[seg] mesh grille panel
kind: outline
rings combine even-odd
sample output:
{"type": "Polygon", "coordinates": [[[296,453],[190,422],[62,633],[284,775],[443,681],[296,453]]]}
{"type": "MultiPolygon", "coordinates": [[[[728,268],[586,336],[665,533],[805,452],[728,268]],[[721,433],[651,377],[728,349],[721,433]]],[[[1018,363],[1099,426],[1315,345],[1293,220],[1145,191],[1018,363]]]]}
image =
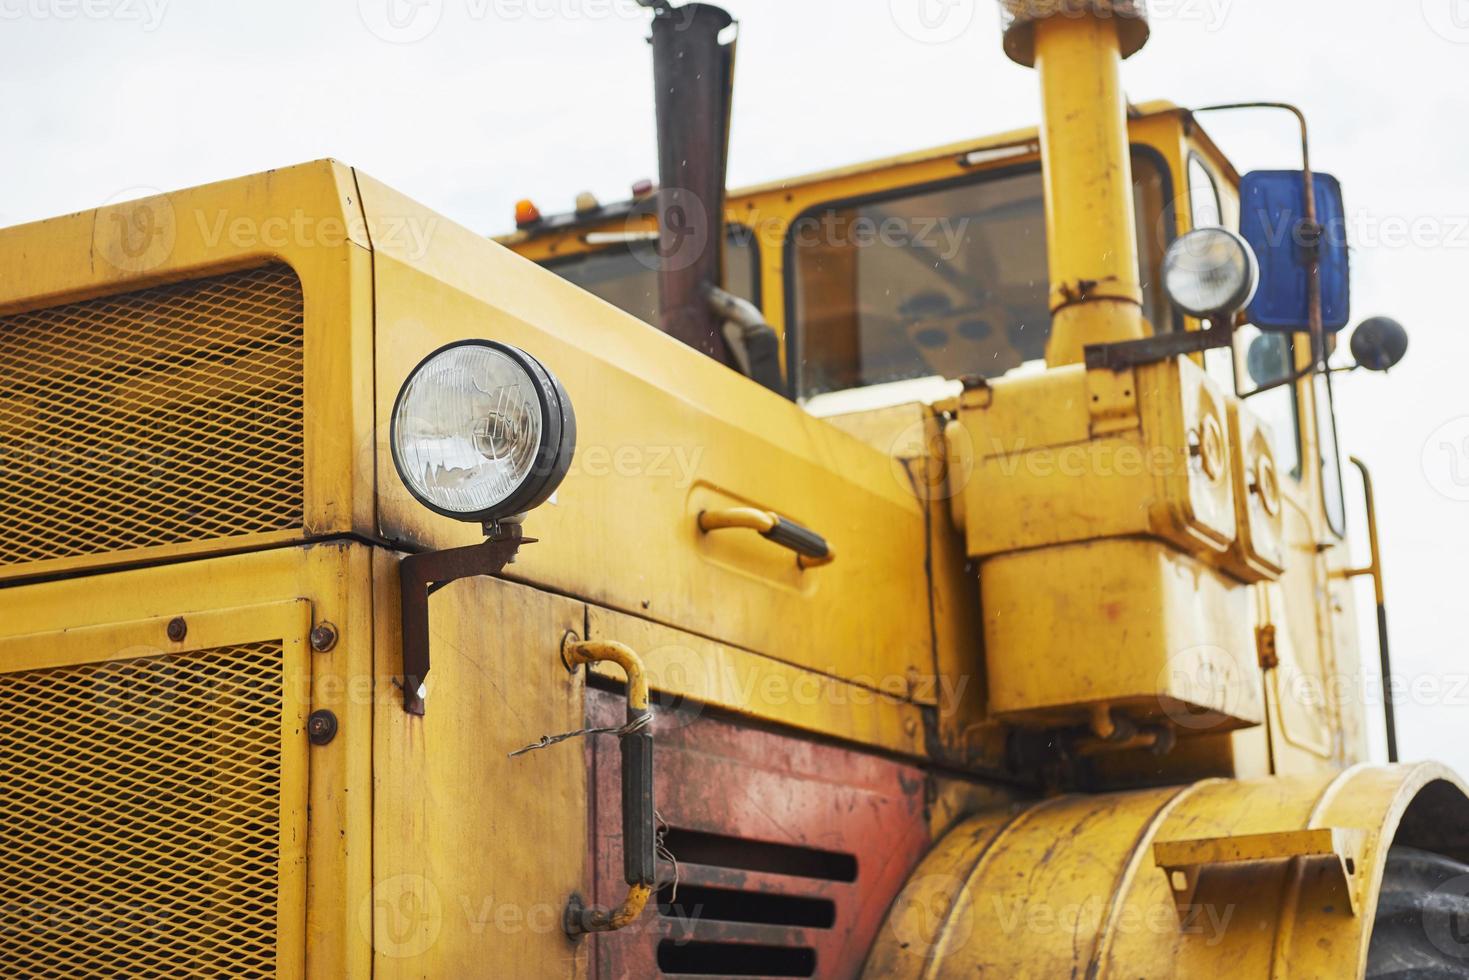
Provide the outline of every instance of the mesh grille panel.
{"type": "Polygon", "coordinates": [[[300,282],[290,269],[279,265],[0,318],[0,566],[299,527],[303,512],[303,300],[300,282]]]}
{"type": "Polygon", "coordinates": [[[0,675],[0,974],[9,977],[275,977],[283,695],[282,651],[278,642],[0,675]]]}

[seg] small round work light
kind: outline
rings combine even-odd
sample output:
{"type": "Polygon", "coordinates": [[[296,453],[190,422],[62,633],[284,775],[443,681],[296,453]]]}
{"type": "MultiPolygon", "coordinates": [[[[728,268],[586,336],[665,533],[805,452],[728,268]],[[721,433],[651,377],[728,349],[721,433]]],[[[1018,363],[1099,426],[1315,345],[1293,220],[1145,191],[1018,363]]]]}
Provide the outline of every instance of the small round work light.
{"type": "Polygon", "coordinates": [[[1238,234],[1222,227],[1198,228],[1180,237],[1168,248],[1163,261],[1163,279],[1166,292],[1175,306],[1194,317],[1211,320],[1230,317],[1246,307],[1253,298],[1259,282],[1258,261],[1250,245],[1238,234]]]}
{"type": "Polygon", "coordinates": [[[429,355],[409,374],[397,397],[391,417],[390,436],[392,457],[400,478],[414,498],[435,513],[464,521],[493,525],[519,516],[549,499],[565,477],[575,449],[576,429],[572,404],[560,381],[532,355],[512,346],[484,339],[453,342],[429,355]]]}

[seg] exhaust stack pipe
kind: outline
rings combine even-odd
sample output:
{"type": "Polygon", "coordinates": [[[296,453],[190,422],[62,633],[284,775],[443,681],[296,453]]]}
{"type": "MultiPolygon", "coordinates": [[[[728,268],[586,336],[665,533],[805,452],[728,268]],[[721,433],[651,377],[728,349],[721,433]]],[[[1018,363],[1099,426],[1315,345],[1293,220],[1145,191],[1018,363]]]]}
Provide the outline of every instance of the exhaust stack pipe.
{"type": "Polygon", "coordinates": [[[721,287],[724,238],[724,207],[735,42],[720,43],[720,35],[735,22],[725,10],[709,4],[691,3],[675,8],[666,0],[638,0],[654,10],[651,38],[653,52],[660,183],[656,206],[659,234],[659,292],[662,330],[726,365],[735,365],[722,331],[723,324],[710,300],[710,289],[721,287]]]}
{"type": "Polygon", "coordinates": [[[1041,133],[1051,291],[1052,330],[1045,357],[1049,367],[1081,362],[1087,345],[1137,339],[1150,333],[1142,312],[1126,102],[1120,80],[1120,62],[1140,49],[1150,36],[1144,0],[1000,0],[1005,20],[1004,48],[1011,60],[1037,69],[1040,76],[1044,112],[1041,133]]]}

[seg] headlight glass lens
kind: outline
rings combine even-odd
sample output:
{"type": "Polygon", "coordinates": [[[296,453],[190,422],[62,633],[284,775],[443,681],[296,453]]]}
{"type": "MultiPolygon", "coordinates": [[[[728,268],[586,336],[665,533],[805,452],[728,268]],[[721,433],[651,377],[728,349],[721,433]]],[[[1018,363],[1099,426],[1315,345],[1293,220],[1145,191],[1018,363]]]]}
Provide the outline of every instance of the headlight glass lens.
{"type": "Polygon", "coordinates": [[[1165,255],[1163,267],[1165,288],[1173,304],[1194,317],[1229,316],[1246,307],[1253,297],[1259,278],[1258,265],[1252,249],[1240,236],[1224,228],[1202,228],[1190,232],[1173,243],[1165,255]]]}
{"type": "Polygon", "coordinates": [[[503,351],[488,346],[466,345],[447,348],[426,361],[406,382],[396,408],[393,427],[394,455],[406,484],[418,499],[448,513],[468,515],[489,511],[504,502],[526,482],[536,465],[545,423],[536,385],[524,367],[503,351]]]}

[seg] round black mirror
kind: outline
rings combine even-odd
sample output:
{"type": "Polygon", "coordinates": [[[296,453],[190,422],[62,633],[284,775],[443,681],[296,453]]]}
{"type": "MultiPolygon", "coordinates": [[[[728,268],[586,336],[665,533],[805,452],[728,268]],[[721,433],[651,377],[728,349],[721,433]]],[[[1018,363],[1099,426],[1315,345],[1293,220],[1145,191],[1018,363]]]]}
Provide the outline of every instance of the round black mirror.
{"type": "Polygon", "coordinates": [[[1353,333],[1350,342],[1351,352],[1358,365],[1373,371],[1388,371],[1402,360],[1407,351],[1408,339],[1405,328],[1396,320],[1386,317],[1372,317],[1362,322],[1353,333]]]}
{"type": "Polygon", "coordinates": [[[1285,335],[1272,333],[1267,334],[1261,333],[1249,343],[1246,355],[1246,369],[1252,381],[1260,387],[1277,383],[1289,377],[1293,369],[1290,359],[1290,349],[1285,335]]]}

